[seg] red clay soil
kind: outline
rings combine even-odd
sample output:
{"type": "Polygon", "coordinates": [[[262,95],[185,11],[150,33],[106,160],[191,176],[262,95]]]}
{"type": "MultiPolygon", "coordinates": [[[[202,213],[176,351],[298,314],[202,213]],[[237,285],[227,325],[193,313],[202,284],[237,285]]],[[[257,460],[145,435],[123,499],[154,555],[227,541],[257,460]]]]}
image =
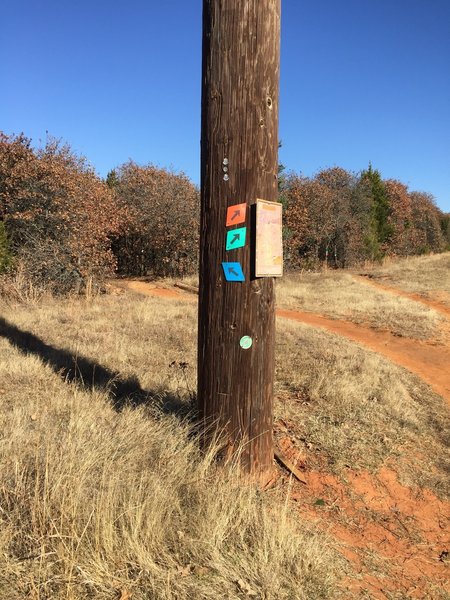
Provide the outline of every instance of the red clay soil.
{"type": "MultiPolygon", "coordinates": [[[[314,313],[277,309],[277,316],[289,319],[320,328],[352,340],[386,357],[394,363],[403,367],[414,373],[427,383],[440,395],[450,402],[450,347],[437,342],[423,342],[395,336],[389,332],[376,330],[346,321],[331,319],[314,313]]],[[[443,336],[448,340],[450,335],[443,336]]]]}
{"type": "Polygon", "coordinates": [[[340,480],[333,475],[308,469],[308,457],[300,454],[289,436],[279,437],[275,427],[277,442],[283,453],[301,469],[306,485],[291,482],[292,486],[290,497],[297,505],[302,518],[310,518],[336,540],[338,549],[343,556],[352,566],[353,574],[344,578],[341,584],[345,598],[406,599],[443,599],[445,592],[450,594],[449,564],[450,558],[450,503],[439,500],[430,490],[409,488],[400,484],[395,471],[383,466],[377,474],[347,469],[340,480]]]}
{"type": "MultiPolygon", "coordinates": [[[[450,402],[450,348],[449,341],[444,345],[435,341],[423,342],[395,336],[389,332],[377,330],[347,321],[331,319],[315,313],[295,311],[283,309],[277,309],[277,316],[285,318],[323,329],[356,342],[378,353],[383,355],[396,364],[405,368],[414,373],[431,386],[433,390],[450,402]]],[[[128,280],[116,280],[114,285],[123,289],[127,289],[141,294],[190,302],[197,302],[197,297],[193,294],[169,288],[158,287],[147,282],[128,280]]],[[[447,327],[444,339],[450,340],[450,327],[447,327]]]]}
{"type": "Polygon", "coordinates": [[[145,295],[164,298],[177,299],[182,301],[193,302],[197,301],[196,297],[191,294],[181,292],[172,288],[161,287],[144,281],[132,280],[116,280],[110,283],[113,287],[117,287],[122,289],[126,289],[131,291],[145,295]]]}

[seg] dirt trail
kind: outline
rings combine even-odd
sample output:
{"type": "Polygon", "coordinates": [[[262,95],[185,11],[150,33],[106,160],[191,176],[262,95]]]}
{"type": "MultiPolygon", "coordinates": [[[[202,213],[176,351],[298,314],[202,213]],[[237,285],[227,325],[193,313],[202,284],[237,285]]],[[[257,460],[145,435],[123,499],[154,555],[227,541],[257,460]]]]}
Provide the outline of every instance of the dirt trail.
{"type": "Polygon", "coordinates": [[[196,302],[197,300],[194,295],[180,292],[174,289],[157,286],[148,282],[132,280],[116,280],[108,282],[114,288],[118,288],[135,292],[145,295],[164,298],[177,299],[188,302],[196,302]]]}
{"type": "Polygon", "coordinates": [[[335,475],[308,469],[308,457],[300,453],[289,431],[281,437],[277,436],[277,443],[287,457],[302,468],[306,485],[295,484],[290,492],[291,499],[296,503],[302,518],[309,517],[336,539],[341,553],[352,565],[359,578],[348,577],[340,583],[346,594],[345,598],[373,598],[380,600],[399,598],[424,599],[443,598],[436,590],[450,592],[448,553],[450,545],[450,522],[449,503],[438,499],[430,490],[409,488],[400,483],[394,470],[384,466],[375,474],[364,471],[355,472],[349,467],[344,474],[345,484],[335,475]]]}
{"type": "Polygon", "coordinates": [[[431,299],[417,293],[409,292],[376,281],[368,276],[363,275],[359,276],[355,275],[354,278],[358,281],[366,284],[380,290],[388,292],[393,295],[406,298],[422,304],[435,310],[445,316],[450,316],[450,307],[443,303],[434,299],[431,299]]]}
{"type": "Polygon", "coordinates": [[[277,309],[277,316],[286,318],[324,329],[335,334],[340,335],[365,346],[378,353],[383,355],[396,364],[406,368],[417,375],[434,389],[440,395],[450,402],[450,347],[436,342],[423,342],[395,336],[389,332],[371,329],[348,321],[334,320],[317,314],[281,309],[277,309]]]}
{"type": "MultiPolygon", "coordinates": [[[[405,368],[417,375],[424,381],[430,385],[434,391],[450,402],[450,345],[448,341],[446,345],[436,342],[422,342],[396,336],[386,331],[376,330],[347,321],[331,319],[315,313],[288,310],[279,308],[277,312],[277,316],[320,328],[347,338],[383,355],[396,364],[405,368]]],[[[176,290],[172,288],[163,288],[146,282],[138,281],[119,280],[114,282],[114,286],[146,295],[175,299],[188,302],[196,302],[198,298],[193,294],[176,290]]],[[[450,327],[447,325],[445,338],[450,341],[450,327]]],[[[444,313],[443,308],[447,308],[437,303],[441,308],[440,312],[444,313]]],[[[428,300],[420,297],[424,304],[428,300]]],[[[411,294],[404,293],[411,298],[411,294]]],[[[400,291],[398,295],[403,295],[400,291]]]]}

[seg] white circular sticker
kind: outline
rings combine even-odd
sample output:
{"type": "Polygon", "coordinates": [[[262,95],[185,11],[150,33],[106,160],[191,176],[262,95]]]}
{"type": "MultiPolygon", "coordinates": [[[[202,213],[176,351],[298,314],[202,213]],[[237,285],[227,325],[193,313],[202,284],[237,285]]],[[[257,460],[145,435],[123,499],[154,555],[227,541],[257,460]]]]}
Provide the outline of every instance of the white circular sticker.
{"type": "Polygon", "coordinates": [[[245,349],[249,349],[252,346],[253,342],[252,338],[249,336],[243,336],[240,340],[240,344],[241,348],[245,349]]]}

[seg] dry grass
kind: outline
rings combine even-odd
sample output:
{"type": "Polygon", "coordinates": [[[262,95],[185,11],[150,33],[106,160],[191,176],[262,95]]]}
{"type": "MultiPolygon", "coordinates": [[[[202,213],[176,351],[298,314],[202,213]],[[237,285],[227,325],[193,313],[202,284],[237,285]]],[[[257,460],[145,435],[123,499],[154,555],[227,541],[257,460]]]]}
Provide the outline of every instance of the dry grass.
{"type": "MultiPolygon", "coordinates": [[[[4,318],[0,323],[0,596],[13,600],[88,599],[236,599],[254,596],[263,600],[338,598],[337,571],[343,569],[327,538],[291,516],[287,501],[273,492],[263,493],[243,484],[233,470],[217,474],[212,455],[202,455],[187,419],[195,388],[196,304],[124,294],[81,300],[30,302],[26,305],[0,304],[4,318]]],[[[278,321],[276,418],[291,419],[310,466],[325,467],[342,474],[346,465],[376,470],[381,464],[394,463],[402,479],[431,487],[442,496],[448,494],[448,406],[415,377],[378,356],[336,336],[283,320],[278,321]]],[[[332,278],[323,285],[334,291],[337,309],[348,301],[336,298],[350,285],[344,273],[341,284],[334,287],[332,278]]],[[[315,286],[316,300],[323,294],[315,286]]]]}
{"type": "Polygon", "coordinates": [[[277,283],[277,305],[302,311],[318,313],[331,317],[368,325],[375,328],[387,330],[397,335],[422,339],[432,338],[437,334],[439,325],[442,319],[438,313],[432,309],[405,298],[399,298],[387,292],[375,290],[359,281],[346,271],[330,271],[321,273],[290,274],[277,283]]]}
{"type": "Polygon", "coordinates": [[[386,262],[382,267],[372,267],[364,271],[380,281],[409,292],[420,293],[426,296],[431,292],[435,296],[435,292],[444,292],[447,296],[447,304],[450,305],[450,252],[440,254],[417,257],[409,257],[395,261],[391,260],[386,262]]]}
{"type": "Polygon", "coordinates": [[[450,467],[450,413],[448,405],[425,384],[415,376],[378,355],[338,336],[320,331],[304,325],[280,319],[278,323],[276,417],[291,420],[309,462],[319,467],[325,458],[327,469],[339,473],[346,467],[376,469],[387,462],[394,463],[402,481],[427,486],[443,497],[450,494],[448,474],[450,467]]]}
{"type": "Polygon", "coordinates": [[[4,319],[0,324],[0,597],[14,600],[77,599],[205,599],[254,597],[264,599],[337,598],[334,569],[337,564],[326,537],[315,533],[310,526],[294,524],[287,504],[274,494],[263,494],[241,482],[234,471],[216,473],[212,454],[201,455],[190,425],[172,413],[176,403],[189,403],[194,377],[195,308],[154,299],[120,296],[85,301],[48,302],[43,305],[3,307],[4,319]]]}
{"type": "Polygon", "coordinates": [[[51,295],[44,286],[38,287],[31,282],[27,277],[26,269],[23,263],[19,263],[11,274],[2,274],[0,277],[0,298],[2,298],[4,304],[7,298],[9,303],[13,303],[17,302],[24,303],[31,305],[40,302],[45,298],[50,299],[51,295]]]}

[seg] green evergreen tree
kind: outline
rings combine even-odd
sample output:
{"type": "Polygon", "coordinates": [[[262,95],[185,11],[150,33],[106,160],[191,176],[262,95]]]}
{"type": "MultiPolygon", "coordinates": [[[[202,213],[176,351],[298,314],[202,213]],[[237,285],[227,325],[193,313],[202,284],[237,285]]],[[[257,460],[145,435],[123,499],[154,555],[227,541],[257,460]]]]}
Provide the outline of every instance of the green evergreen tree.
{"type": "Polygon", "coordinates": [[[105,181],[107,185],[111,190],[115,188],[119,181],[116,170],[112,168],[108,173],[105,181]]]}
{"type": "Polygon", "coordinates": [[[371,198],[371,206],[369,228],[366,237],[366,244],[369,255],[372,260],[380,260],[384,255],[384,248],[389,241],[393,233],[393,228],[389,221],[391,210],[388,196],[380,172],[373,169],[370,162],[368,169],[361,173],[361,179],[368,187],[371,198]]]}

